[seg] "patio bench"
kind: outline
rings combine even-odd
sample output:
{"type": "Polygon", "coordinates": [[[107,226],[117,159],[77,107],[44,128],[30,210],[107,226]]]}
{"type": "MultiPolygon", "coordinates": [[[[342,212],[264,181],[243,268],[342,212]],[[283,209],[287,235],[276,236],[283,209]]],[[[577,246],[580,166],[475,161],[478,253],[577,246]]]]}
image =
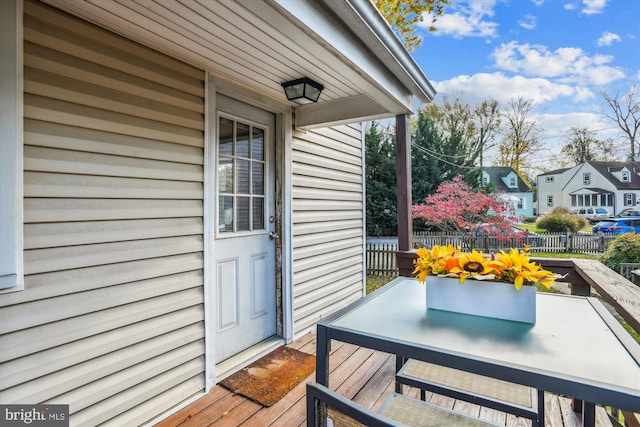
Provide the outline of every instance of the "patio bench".
{"type": "Polygon", "coordinates": [[[411,359],[405,360],[398,357],[397,365],[399,369],[396,375],[397,386],[396,391],[402,391],[402,384],[421,389],[421,400],[426,400],[426,390],[439,394],[473,403],[532,420],[532,427],[544,426],[544,392],[530,387],[458,370],[443,366],[411,359]]]}
{"type": "Polygon", "coordinates": [[[379,412],[374,412],[319,384],[310,381],[306,387],[307,421],[307,427],[352,427],[365,425],[372,427],[382,427],[406,425],[419,427],[438,426],[479,426],[495,426],[497,425],[468,416],[456,411],[441,407],[396,393],[392,393],[382,406],[379,412]]]}

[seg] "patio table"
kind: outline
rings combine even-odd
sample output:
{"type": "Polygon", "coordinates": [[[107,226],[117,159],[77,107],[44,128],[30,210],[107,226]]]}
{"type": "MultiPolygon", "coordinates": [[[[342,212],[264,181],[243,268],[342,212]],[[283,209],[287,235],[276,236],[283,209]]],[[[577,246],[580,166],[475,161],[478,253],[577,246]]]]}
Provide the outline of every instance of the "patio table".
{"type": "Polygon", "coordinates": [[[329,387],[329,368],[330,340],[336,340],[392,354],[404,358],[411,358],[500,379],[583,400],[583,426],[593,426],[595,422],[595,404],[609,405],[615,408],[640,413],[640,347],[596,298],[537,293],[537,322],[530,324],[428,309],[425,302],[425,286],[412,278],[398,278],[365,298],[355,302],[319,323],[317,327],[317,382],[329,387]]]}

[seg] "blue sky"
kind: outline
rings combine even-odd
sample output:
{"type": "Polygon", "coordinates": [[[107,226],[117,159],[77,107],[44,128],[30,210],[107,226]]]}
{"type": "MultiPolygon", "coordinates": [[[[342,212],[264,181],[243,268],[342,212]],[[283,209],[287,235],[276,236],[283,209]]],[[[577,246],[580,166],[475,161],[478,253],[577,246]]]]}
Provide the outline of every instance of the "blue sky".
{"type": "MultiPolygon", "coordinates": [[[[472,105],[484,99],[495,98],[505,108],[509,100],[521,96],[533,100],[537,105],[534,116],[544,131],[540,136],[548,148],[537,156],[533,166],[555,168],[549,162],[553,153],[558,151],[566,134],[572,126],[596,131],[599,139],[619,136],[618,127],[602,113],[610,113],[599,91],[604,90],[610,95],[625,95],[635,83],[640,85],[640,0],[453,0],[435,24],[437,31],[430,34],[426,29],[431,19],[425,18],[425,27],[419,31],[424,38],[423,45],[412,54],[438,92],[435,102],[441,101],[442,96],[457,97],[472,105]]],[[[624,160],[628,147],[620,146],[620,159],[624,160]]]]}

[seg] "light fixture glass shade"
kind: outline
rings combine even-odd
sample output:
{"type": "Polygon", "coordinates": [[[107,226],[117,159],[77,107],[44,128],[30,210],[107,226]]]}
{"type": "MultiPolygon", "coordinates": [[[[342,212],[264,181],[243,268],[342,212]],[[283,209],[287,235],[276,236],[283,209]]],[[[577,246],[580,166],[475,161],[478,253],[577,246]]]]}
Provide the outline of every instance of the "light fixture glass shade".
{"type": "Polygon", "coordinates": [[[303,78],[282,83],[282,87],[284,88],[285,94],[288,100],[301,104],[305,104],[317,102],[320,95],[324,87],[320,84],[306,77],[303,78]]]}

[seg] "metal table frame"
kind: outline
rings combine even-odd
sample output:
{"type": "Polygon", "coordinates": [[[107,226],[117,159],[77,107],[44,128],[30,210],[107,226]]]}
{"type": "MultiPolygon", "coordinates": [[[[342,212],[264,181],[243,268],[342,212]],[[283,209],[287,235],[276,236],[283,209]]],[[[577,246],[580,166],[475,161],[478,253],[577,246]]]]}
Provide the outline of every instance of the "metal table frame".
{"type": "Polygon", "coordinates": [[[317,324],[316,382],[329,387],[329,366],[330,340],[336,340],[392,354],[397,357],[421,360],[500,379],[583,400],[583,426],[595,425],[595,403],[640,413],[640,347],[597,299],[591,298],[539,293],[537,299],[538,320],[534,325],[426,309],[424,286],[409,278],[398,278],[365,298],[359,300],[317,324]],[[583,331],[583,325],[589,325],[591,331],[583,331]]]}

